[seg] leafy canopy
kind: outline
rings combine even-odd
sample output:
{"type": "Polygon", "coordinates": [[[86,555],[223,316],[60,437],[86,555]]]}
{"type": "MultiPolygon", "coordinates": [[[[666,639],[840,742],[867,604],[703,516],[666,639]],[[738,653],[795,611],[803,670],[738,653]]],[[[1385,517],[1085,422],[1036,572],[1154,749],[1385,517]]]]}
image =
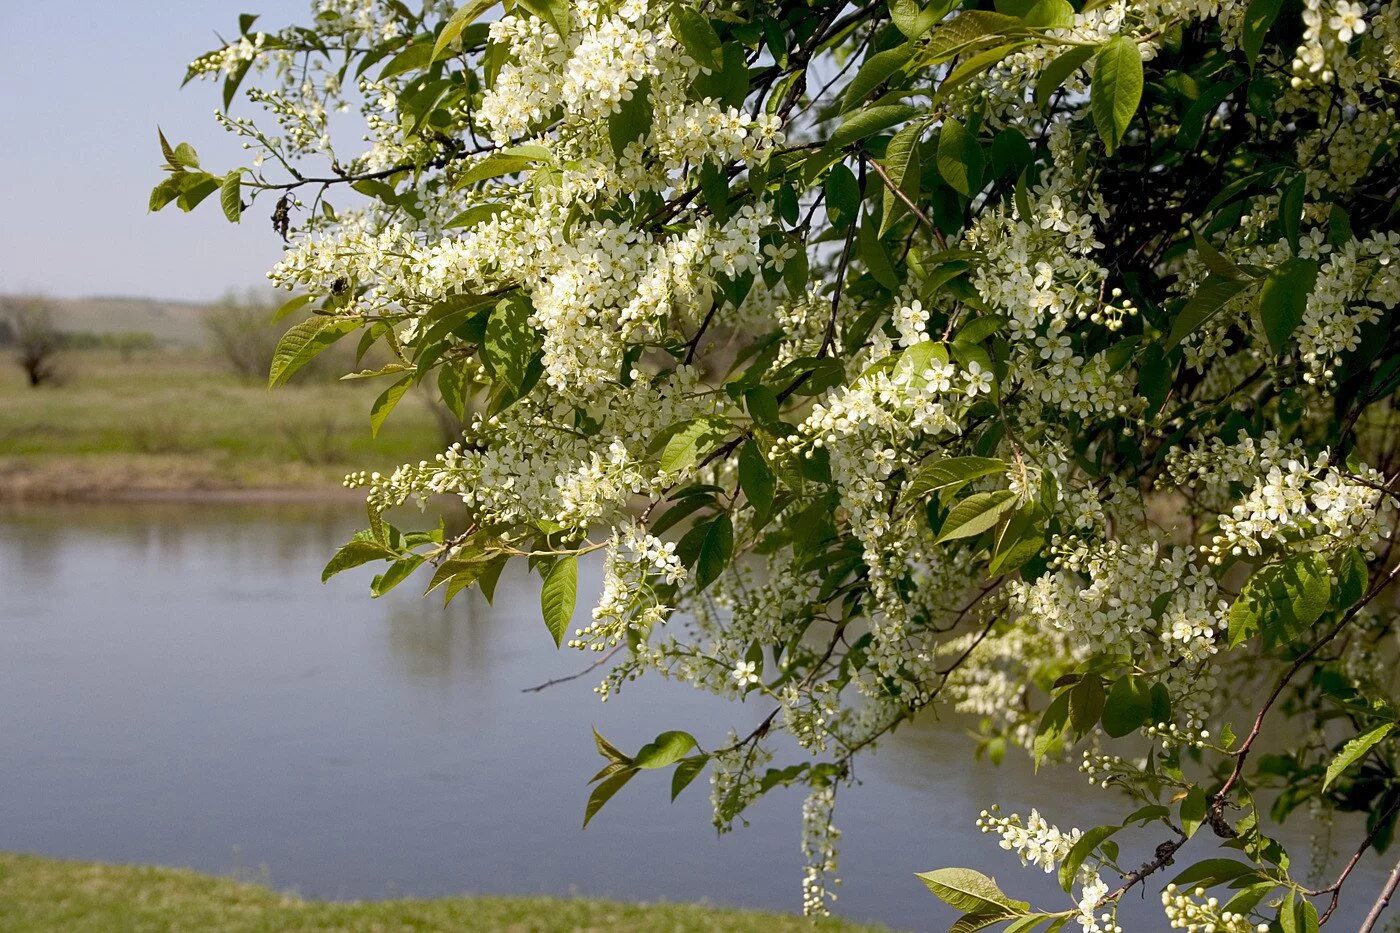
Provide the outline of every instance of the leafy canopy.
{"type": "Polygon", "coordinates": [[[1396,103],[1400,7],[1343,0],[1000,1],[690,0],[319,0],[307,24],[265,33],[246,15],[233,41],[195,60],[189,75],[223,83],[222,125],[249,144],[255,164],[210,172],[190,145],[160,138],[166,172],[149,205],[191,210],[214,194],[230,221],[269,214],[288,249],[270,277],[316,314],[288,330],[271,363],[273,385],[341,339],[388,347],[392,363],[354,375],[386,382],[370,416],[375,431],[412,386],[427,385],[464,424],[462,442],[426,461],[348,482],[366,488],[370,526],[330,560],[326,575],[372,562],[376,596],[414,577],[451,598],[474,585],[488,598],[510,561],[541,575],[542,638],[600,655],[603,698],[655,672],[765,710],[753,730],[667,729],[631,755],[603,738],[585,823],[632,780],[669,772],[674,797],[707,771],[720,830],[773,787],[805,785],[803,907],[824,913],[837,860],[832,808],[856,757],[928,706],[961,713],[977,726],[979,755],[1027,754],[1042,768],[1069,760],[1124,801],[1121,823],[1063,832],[1043,817],[983,812],[981,827],[1059,878],[1069,904],[1031,906],[971,869],[939,868],[918,876],[962,916],[953,929],[1115,928],[1116,903],[1136,885],[1163,885],[1167,921],[1180,928],[1313,930],[1351,902],[1348,868],[1334,882],[1296,877],[1269,826],[1296,811],[1365,813],[1366,829],[1342,854],[1390,847],[1399,805],[1393,692],[1397,356],[1396,103]],[[399,529],[398,505],[464,503],[464,526],[399,529]],[[580,592],[578,567],[601,559],[604,589],[580,592]],[[1290,718],[1266,752],[1260,730],[1290,718]]]}

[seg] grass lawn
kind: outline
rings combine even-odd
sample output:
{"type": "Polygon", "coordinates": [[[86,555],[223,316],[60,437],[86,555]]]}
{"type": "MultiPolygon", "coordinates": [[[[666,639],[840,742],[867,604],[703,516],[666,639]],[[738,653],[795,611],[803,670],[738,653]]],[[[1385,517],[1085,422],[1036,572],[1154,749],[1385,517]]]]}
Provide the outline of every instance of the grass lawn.
{"type": "Polygon", "coordinates": [[[368,411],[387,380],[344,383],[328,380],[298,383],[269,392],[264,385],[238,379],[215,358],[193,351],[143,352],[126,361],[112,350],[67,353],[62,385],[29,389],[18,367],[6,358],[0,361],[0,498],[106,496],[121,492],[288,488],[335,488],[350,469],[383,469],[432,456],[446,445],[426,398],[415,392],[404,398],[376,439],[370,436],[368,411]]]}
{"type": "Polygon", "coordinates": [[[500,931],[542,933],[593,931],[615,933],[779,933],[819,929],[836,933],[877,933],[877,928],[830,921],[816,924],[791,916],[714,909],[688,905],[634,905],[579,899],[470,897],[354,903],[331,903],[303,900],[258,886],[177,869],[63,861],[0,852],[0,928],[9,933],[40,931],[228,931],[500,931]]]}

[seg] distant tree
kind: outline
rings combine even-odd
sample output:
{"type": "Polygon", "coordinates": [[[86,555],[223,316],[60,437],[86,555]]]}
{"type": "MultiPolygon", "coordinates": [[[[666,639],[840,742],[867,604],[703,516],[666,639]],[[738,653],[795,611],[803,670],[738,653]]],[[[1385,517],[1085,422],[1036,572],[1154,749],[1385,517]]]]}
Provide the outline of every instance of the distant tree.
{"type": "Polygon", "coordinates": [[[272,320],[276,306],[252,294],[241,296],[230,294],[206,312],[203,320],[211,347],[236,374],[250,381],[265,379],[268,365],[283,330],[272,320]]]}
{"type": "MultiPolygon", "coordinates": [[[[206,312],[203,321],[209,340],[209,346],[238,377],[251,381],[265,381],[268,377],[269,365],[286,326],[304,318],[306,314],[302,312],[285,319],[279,319],[277,313],[279,305],[276,296],[251,290],[242,295],[231,293],[206,312]]],[[[304,380],[332,380],[351,366],[353,359],[352,350],[342,348],[321,360],[312,361],[298,377],[304,380]]]]}
{"type": "Polygon", "coordinates": [[[4,309],[8,341],[14,349],[14,358],[25,373],[29,385],[35,388],[56,380],[58,373],[58,356],[64,345],[64,336],[55,324],[51,307],[41,299],[32,298],[8,301],[4,309]]]}

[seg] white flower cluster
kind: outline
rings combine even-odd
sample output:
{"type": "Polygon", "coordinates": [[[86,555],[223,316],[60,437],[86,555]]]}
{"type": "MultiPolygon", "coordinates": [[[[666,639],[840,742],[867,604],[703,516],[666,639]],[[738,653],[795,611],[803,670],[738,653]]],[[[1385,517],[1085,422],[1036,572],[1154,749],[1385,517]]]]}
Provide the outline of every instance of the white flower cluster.
{"type": "Polygon", "coordinates": [[[547,116],[561,115],[558,132],[571,158],[604,163],[596,182],[607,182],[606,166],[615,166],[631,187],[658,187],[685,164],[713,160],[722,164],[737,159],[759,163],[782,139],[779,120],[771,114],[753,114],[709,100],[686,100],[685,89],[701,70],[665,25],[665,7],[640,0],[629,0],[611,11],[594,2],[577,2],[566,38],[537,17],[514,15],[491,24],[492,40],[508,48],[508,61],[483,99],[479,116],[499,141],[525,136],[547,116]],[[619,161],[612,149],[605,122],[636,94],[645,94],[652,115],[651,129],[639,145],[630,146],[619,161]],[[654,165],[645,168],[640,160],[644,150],[657,158],[654,165]]]}
{"type": "Polygon", "coordinates": [[[630,630],[636,630],[644,637],[656,625],[663,623],[673,608],[662,603],[656,589],[657,583],[677,584],[685,579],[686,572],[675,552],[676,544],[662,541],[635,525],[628,525],[621,529],[615,529],[606,551],[602,594],[592,611],[592,623],[575,631],[569,647],[602,651],[621,642],[630,630]]]}
{"type": "Polygon", "coordinates": [[[1304,33],[1292,64],[1295,87],[1314,81],[1326,84],[1334,79],[1339,60],[1346,58],[1348,44],[1366,31],[1366,6],[1355,0],[1305,0],[1303,13],[1304,33]]]}
{"type": "Polygon", "coordinates": [[[1356,349],[1361,343],[1361,328],[1380,320],[1380,309],[1393,310],[1400,302],[1400,233],[1392,231],[1359,240],[1350,240],[1335,252],[1325,243],[1317,251],[1326,255],[1296,335],[1300,362],[1304,369],[1303,378],[1308,381],[1334,380],[1333,366],[1341,362],[1344,354],[1356,349]]]}
{"type": "Polygon", "coordinates": [[[1029,193],[1030,216],[1023,217],[1015,205],[984,209],[967,233],[966,244],[985,252],[972,281],[983,299],[1008,319],[1012,351],[1010,378],[1045,405],[1085,417],[1125,413],[1133,400],[1125,374],[1112,372],[1104,355],[1088,356],[1083,350],[1082,323],[1086,321],[1116,332],[1125,314],[1133,313],[1131,304],[1112,305],[1094,297],[1102,293],[1108,273],[1093,260],[1092,253],[1103,246],[1096,238],[1095,223],[1108,215],[1098,194],[1083,195],[1072,170],[1073,146],[1068,127],[1058,124],[1051,134],[1051,150],[1056,166],[1029,193]]]}
{"type": "Polygon", "coordinates": [[[1050,570],[1031,583],[1016,581],[1010,585],[1012,614],[1067,632],[1075,655],[1083,658],[1097,653],[1125,655],[1148,667],[1149,660],[1198,662],[1216,653],[1216,633],[1224,627],[1227,605],[1207,567],[1194,561],[1188,548],[1166,548],[1157,541],[1092,543],[1074,537],[1052,540],[1050,570]]]}
{"type": "Polygon", "coordinates": [[[561,398],[535,394],[512,405],[510,418],[477,416],[467,431],[468,443],[455,445],[432,461],[403,466],[387,477],[369,477],[371,503],[384,510],[419,496],[455,494],[487,523],[534,526],[542,523],[583,533],[598,522],[630,523],[629,505],[634,495],[657,496],[673,478],[660,474],[648,450],[657,435],[672,424],[715,412],[713,400],[692,391],[698,375],[681,367],[669,382],[654,386],[641,378],[625,389],[619,386],[608,405],[599,405],[591,431],[581,431],[575,422],[575,409],[561,398]]]}
{"type": "Polygon", "coordinates": [[[1186,930],[1190,933],[1266,933],[1271,927],[1266,923],[1254,923],[1245,915],[1225,910],[1215,896],[1207,896],[1206,889],[1198,888],[1190,892],[1181,891],[1175,884],[1169,884],[1163,891],[1161,898],[1166,917],[1172,929],[1186,930]]]}
{"type": "MultiPolygon", "coordinates": [[[[1018,854],[1022,865],[1034,865],[1049,873],[1054,873],[1083,835],[1077,828],[1065,832],[1048,822],[1033,808],[1025,822],[1018,814],[1000,818],[995,807],[991,811],[983,810],[977,824],[982,833],[994,833],[1001,837],[1000,847],[1018,854]]],[[[1123,933],[1111,908],[1101,912],[1101,903],[1110,890],[1092,859],[1086,859],[1077,872],[1075,881],[1081,887],[1075,903],[1078,911],[1076,919],[1084,933],[1123,933]]]]}
{"type": "Polygon", "coordinates": [[[841,833],[831,822],[835,801],[835,785],[827,784],[813,789],[804,801],[802,813],[802,848],[805,861],[803,881],[803,913],[807,916],[828,916],[830,903],[836,901],[836,895],[828,886],[839,884],[839,878],[832,877],[839,868],[837,847],[841,833]]]}
{"type": "Polygon", "coordinates": [[[1244,435],[1234,446],[1215,440],[1198,450],[1173,456],[1169,465],[1179,483],[1194,475],[1203,477],[1206,488],[1219,492],[1225,483],[1238,483],[1249,487],[1228,513],[1218,516],[1219,531],[1208,546],[1209,559],[1218,564],[1228,555],[1259,556],[1269,547],[1301,545],[1307,548],[1337,550],[1354,547],[1367,551],[1388,534],[1396,504],[1395,496],[1383,492],[1385,478],[1377,471],[1362,466],[1351,472],[1333,466],[1326,449],[1311,460],[1295,447],[1282,447],[1272,433],[1258,442],[1244,435]]]}

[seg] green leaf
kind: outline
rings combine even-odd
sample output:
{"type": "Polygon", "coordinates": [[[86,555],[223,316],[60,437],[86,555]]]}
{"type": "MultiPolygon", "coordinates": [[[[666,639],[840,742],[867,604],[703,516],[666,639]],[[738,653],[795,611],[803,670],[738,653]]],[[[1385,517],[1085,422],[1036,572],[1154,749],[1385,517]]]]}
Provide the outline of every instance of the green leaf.
{"type": "MultiPolygon", "coordinates": [[[[895,187],[911,202],[918,203],[922,171],[919,142],[924,126],[919,123],[911,123],[900,130],[890,142],[882,163],[895,187]]],[[[886,189],[884,193],[882,216],[879,232],[882,237],[893,222],[908,212],[908,207],[901,198],[886,189]]]]}
{"type": "Polygon", "coordinates": [[[509,154],[503,151],[493,153],[473,165],[454,181],[454,187],[459,189],[489,179],[520,172],[541,161],[541,157],[529,154],[509,154]]]}
{"type": "Polygon", "coordinates": [[[614,154],[620,159],[628,145],[639,140],[644,143],[651,131],[654,117],[649,78],[643,78],[632,90],[630,96],[620,102],[619,109],[608,117],[608,128],[609,138],[614,154]]]}
{"type": "Polygon", "coordinates": [[[1003,474],[1007,465],[999,459],[969,456],[943,459],[924,464],[909,478],[904,491],[906,497],[917,500],[935,492],[949,490],[959,490],[971,482],[987,476],[1003,474]]]}
{"type": "Polygon", "coordinates": [[[1080,868],[1084,862],[1098,847],[1102,843],[1124,827],[1108,825],[1092,828],[1084,832],[1076,843],[1071,847],[1059,869],[1058,878],[1063,891],[1069,894],[1077,877],[1080,868]]]}
{"type": "Polygon", "coordinates": [[[1387,737],[1395,727],[1396,723],[1390,722],[1357,736],[1347,742],[1327,766],[1323,787],[1325,791],[1344,771],[1363,757],[1374,747],[1387,737]]]}
{"type": "Polygon", "coordinates": [[[381,81],[399,75],[426,68],[432,61],[434,57],[434,47],[425,42],[418,42],[407,47],[388,62],[381,71],[379,77],[381,81]]]}
{"type": "Polygon", "coordinates": [[[880,235],[875,219],[871,216],[865,216],[860,225],[857,241],[857,251],[871,275],[877,282],[892,291],[897,291],[902,283],[891,262],[889,256],[880,240],[880,235]]]}
{"type": "Polygon", "coordinates": [[[640,769],[659,769],[678,762],[697,746],[696,740],[688,733],[681,731],[668,731],[660,734],[651,742],[641,748],[633,758],[633,764],[640,769]]]}
{"type": "Polygon", "coordinates": [[[460,36],[463,31],[500,0],[475,0],[456,10],[444,25],[434,44],[430,60],[435,61],[442,58],[449,45],[460,36]]]}
{"type": "Polygon", "coordinates": [[[272,315],[271,320],[276,321],[280,320],[297,311],[309,304],[314,300],[314,295],[310,294],[301,294],[290,299],[279,307],[277,311],[272,315]]]}
{"type": "Polygon", "coordinates": [[[1016,494],[1009,490],[998,490],[990,492],[976,493],[957,503],[950,511],[940,530],[936,543],[975,536],[993,527],[1001,515],[1016,504],[1016,494]]]}
{"type": "Polygon", "coordinates": [[[672,777],[671,800],[674,801],[679,795],[703,770],[709,760],[709,755],[701,754],[682,759],[677,765],[672,777]]]}
{"type": "Polygon", "coordinates": [[[541,592],[541,606],[544,620],[557,646],[561,646],[574,612],[577,594],[577,558],[571,554],[556,559],[545,575],[541,592]]]}
{"type": "Polygon", "coordinates": [[[1297,254],[1300,248],[1301,226],[1305,203],[1306,187],[1305,175],[1298,173],[1284,188],[1280,196],[1279,211],[1280,228],[1291,247],[1293,253],[1297,254]]]}
{"type": "Polygon", "coordinates": [[[321,578],[323,583],[340,572],[377,560],[394,560],[398,555],[394,551],[377,542],[356,537],[341,548],[324,567],[321,578]]]}
{"type": "Polygon", "coordinates": [[[320,315],[315,315],[294,325],[282,336],[275,350],[269,373],[269,388],[283,384],[297,371],[338,340],[360,328],[361,322],[357,319],[320,315]]]}
{"type": "Polygon", "coordinates": [[[167,177],[153,188],[148,200],[148,211],[153,212],[158,212],[178,197],[184,187],[186,177],[184,172],[167,177]]]}
{"type": "Polygon", "coordinates": [[[1147,723],[1152,709],[1149,687],[1142,679],[1134,675],[1126,675],[1115,682],[1109,691],[1105,701],[1102,722],[1105,731],[1110,737],[1117,738],[1130,734],[1147,723]]]}
{"type": "Polygon", "coordinates": [[[994,880],[976,870],[965,868],[945,868],[915,874],[933,894],[954,908],[967,913],[996,913],[1009,912],[1024,913],[1029,910],[1029,903],[1012,899],[999,889],[994,880]]]}
{"type": "Polygon", "coordinates": [[[889,0],[890,19],[905,37],[911,39],[920,38],[937,24],[947,12],[958,4],[953,0],[934,0],[924,7],[914,0],[889,0]]]}
{"type": "Polygon", "coordinates": [[[492,311],[487,322],[481,350],[482,359],[494,378],[508,386],[512,393],[518,393],[523,384],[526,369],[539,344],[539,336],[528,321],[533,309],[528,299],[517,291],[500,300],[492,311]]]}
{"type": "Polygon", "coordinates": [[[958,919],[949,929],[948,933],[977,933],[990,927],[1007,921],[1025,916],[1023,912],[1005,909],[995,911],[967,913],[958,919]]]}
{"type": "Polygon", "coordinates": [[[606,802],[614,795],[638,772],[634,769],[629,768],[617,772],[596,786],[590,795],[586,806],[583,827],[586,828],[591,819],[598,813],[606,802]]]}
{"type": "Polygon", "coordinates": [[[1256,873],[1254,867],[1246,863],[1226,858],[1209,858],[1193,864],[1179,874],[1171,883],[1180,888],[1190,889],[1196,887],[1208,888],[1233,881],[1238,878],[1256,873]]]}
{"type": "Polygon", "coordinates": [[[835,149],[843,148],[855,142],[908,120],[923,113],[920,109],[907,105],[880,105],[866,108],[849,114],[831,136],[828,144],[835,149]]]}
{"type": "Polygon", "coordinates": [[[516,0],[519,6],[524,8],[537,17],[552,25],[562,38],[568,38],[572,22],[572,18],[569,0],[516,0]]]}
{"type": "Polygon", "coordinates": [[[1035,85],[1034,98],[1037,107],[1044,108],[1049,102],[1052,95],[1072,75],[1083,67],[1093,55],[1095,50],[1092,46],[1077,46],[1058,56],[1041,71],[1035,85]]]}
{"type": "Polygon", "coordinates": [[[711,521],[702,543],[696,567],[696,585],[699,590],[704,590],[722,573],[732,554],[734,542],[732,522],[727,513],[722,513],[711,521]]]}
{"type": "Polygon", "coordinates": [[[221,181],[214,176],[207,173],[187,173],[181,177],[186,181],[176,201],[177,206],[183,211],[190,212],[212,193],[220,188],[221,181]]]}
{"type": "Polygon", "coordinates": [[[1070,723],[1079,737],[1085,735],[1101,718],[1106,700],[1106,694],[1101,677],[1097,674],[1087,674],[1069,691],[1070,703],[1070,723]]]}
{"type": "Polygon", "coordinates": [[[1245,289],[1247,283],[1211,275],[1201,285],[1192,297],[1182,308],[1175,319],[1165,346],[1169,351],[1178,345],[1226,304],[1245,289]]]}
{"type": "Polygon", "coordinates": [[[1324,556],[1316,552],[1306,552],[1289,557],[1282,564],[1259,573],[1276,608],[1283,610],[1290,628],[1306,628],[1316,622],[1326,610],[1331,598],[1331,572],[1324,556]]]}
{"type": "Polygon", "coordinates": [[[1032,749],[1034,762],[1037,770],[1046,756],[1058,749],[1069,721],[1070,694],[1068,690],[1059,692],[1047,706],[1038,724],[1032,749]]]}
{"type": "Polygon", "coordinates": [[[1074,26],[1075,10],[1069,0],[1037,0],[1021,17],[1027,26],[1039,28],[1068,28],[1074,26]]]}
{"type": "Polygon", "coordinates": [[[1141,99],[1144,82],[1143,64],[1136,41],[1127,35],[1119,35],[1105,43],[1096,54],[1090,104],[1095,124],[1110,153],[1115,150],[1135,115],[1141,99]]]}
{"type": "Polygon", "coordinates": [[[966,10],[938,27],[929,38],[925,54],[930,64],[944,61],[961,52],[1000,36],[1024,33],[1024,23],[1017,17],[995,12],[975,10],[966,10]]]}
{"type": "Polygon", "coordinates": [[[1276,355],[1282,353],[1289,347],[1289,339],[1303,319],[1309,298],[1317,282],[1319,267],[1315,260],[1295,257],[1286,261],[1270,273],[1259,292],[1259,313],[1269,343],[1276,355]]]}
{"type": "Polygon", "coordinates": [[[1255,66],[1259,54],[1262,48],[1265,37],[1277,18],[1282,6],[1282,0],[1251,0],[1245,12],[1242,32],[1241,47],[1245,54],[1251,69],[1255,66]]]}
{"type": "Polygon", "coordinates": [[[158,139],[162,154],[166,160],[166,164],[169,168],[174,169],[179,168],[174,148],[163,134],[163,130],[158,125],[158,139]]]}
{"type": "Polygon", "coordinates": [[[1180,806],[1180,814],[1181,826],[1188,839],[1193,836],[1204,820],[1207,809],[1207,802],[1204,790],[1198,785],[1193,785],[1182,800],[1180,806]]]}
{"type": "Polygon", "coordinates": [[[1290,889],[1285,898],[1279,906],[1277,916],[1277,927],[1280,933],[1303,933],[1307,928],[1297,891],[1290,889]]]}
{"type": "Polygon", "coordinates": [[[199,160],[196,151],[190,144],[182,142],[175,147],[172,161],[174,165],[185,168],[194,169],[199,169],[199,160]]]}
{"type": "Polygon", "coordinates": [[[668,438],[658,460],[658,469],[668,474],[676,474],[687,470],[697,462],[703,450],[707,450],[729,430],[729,421],[715,417],[700,417],[682,423],[668,438]]]}
{"type": "Polygon", "coordinates": [[[1349,608],[1361,600],[1365,594],[1369,581],[1369,571],[1364,554],[1358,548],[1349,548],[1343,556],[1338,570],[1335,596],[1338,607],[1344,609],[1349,608]]]}
{"type": "Polygon", "coordinates": [[[693,59],[703,67],[717,71],[722,65],[720,40],[708,18],[691,7],[677,4],[673,9],[669,21],[670,31],[682,44],[693,59]]]}
{"type": "Polygon", "coordinates": [[[968,197],[981,188],[985,160],[980,146],[975,136],[956,120],[950,117],[944,121],[938,140],[936,162],[940,176],[957,192],[968,197]]]}
{"type": "Polygon", "coordinates": [[[848,112],[863,102],[868,95],[907,64],[918,47],[915,42],[905,42],[898,46],[874,54],[867,58],[847,87],[843,97],[842,112],[848,112]]]}
{"type": "Polygon", "coordinates": [[[439,564],[425,591],[425,595],[445,584],[449,584],[449,603],[452,595],[470,585],[479,577],[485,566],[485,557],[478,552],[473,556],[460,555],[449,559],[439,564]]]}
{"type": "Polygon", "coordinates": [[[1237,265],[1221,253],[1205,238],[1193,230],[1193,244],[1199,258],[1212,275],[1221,279],[1236,281],[1247,279],[1248,275],[1237,265]]]}
{"type": "Polygon", "coordinates": [[[1242,889],[1225,904],[1224,910],[1242,915],[1247,915],[1272,892],[1278,887],[1277,882],[1267,881],[1249,885],[1242,889]]]}
{"type": "Polygon", "coordinates": [[[378,432],[389,415],[412,385],[414,376],[408,375],[391,385],[380,394],[372,405],[370,419],[372,436],[377,437],[378,432]]]}
{"type": "Polygon", "coordinates": [[[738,460],[739,484],[758,517],[766,517],[772,505],[776,489],[776,481],[758,445],[753,439],[749,439],[740,448],[738,460]]]}
{"type": "Polygon", "coordinates": [[[632,765],[632,759],[605,738],[594,727],[593,732],[595,745],[602,756],[612,762],[632,765]]]}
{"type": "Polygon", "coordinates": [[[221,185],[221,206],[226,217],[231,222],[236,223],[240,221],[242,212],[241,191],[241,170],[234,170],[227,175],[221,185]]]}
{"type": "Polygon", "coordinates": [[[844,229],[858,217],[862,194],[855,175],[846,165],[838,163],[831,168],[824,183],[824,187],[828,212],[834,225],[844,229]]]}
{"type": "Polygon", "coordinates": [[[414,554],[408,554],[393,562],[385,572],[372,580],[370,588],[372,597],[377,598],[389,592],[409,577],[426,560],[422,555],[414,554]]]}

